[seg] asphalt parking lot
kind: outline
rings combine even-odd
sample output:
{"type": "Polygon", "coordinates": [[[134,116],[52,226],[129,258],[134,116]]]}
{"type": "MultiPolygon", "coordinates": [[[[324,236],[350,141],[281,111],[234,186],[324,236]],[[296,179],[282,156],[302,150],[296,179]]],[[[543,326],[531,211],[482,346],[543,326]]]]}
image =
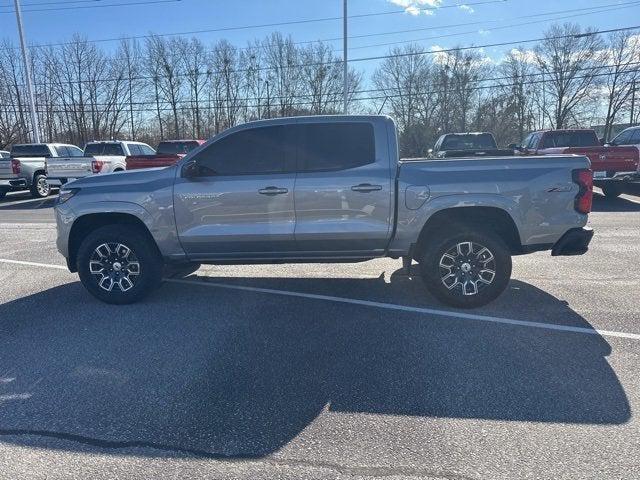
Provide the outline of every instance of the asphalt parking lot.
{"type": "Polygon", "coordinates": [[[450,311],[428,296],[417,276],[403,274],[399,261],[383,260],[356,264],[205,267],[184,281],[167,283],[142,304],[123,307],[104,305],[88,295],[54,248],[53,197],[35,201],[22,194],[10,194],[0,207],[0,478],[444,478],[448,479],[579,478],[638,478],[640,459],[640,195],[627,195],[612,201],[596,195],[590,223],[597,233],[586,256],[553,258],[546,252],[515,258],[513,280],[504,295],[486,308],[463,312],[450,311]]]}

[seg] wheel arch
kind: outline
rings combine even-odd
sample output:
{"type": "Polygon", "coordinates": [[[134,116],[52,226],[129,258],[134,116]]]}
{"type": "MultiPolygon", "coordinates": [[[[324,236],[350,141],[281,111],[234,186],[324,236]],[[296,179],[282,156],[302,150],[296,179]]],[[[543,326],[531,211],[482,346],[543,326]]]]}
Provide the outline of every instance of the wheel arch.
{"type": "Polygon", "coordinates": [[[449,207],[437,211],[428,218],[421,230],[413,250],[413,256],[417,261],[425,248],[432,233],[447,229],[476,227],[480,230],[495,232],[509,248],[512,255],[522,254],[522,246],[518,229],[514,220],[508,212],[502,208],[491,206],[461,206],[459,207],[449,207]]]}
{"type": "Polygon", "coordinates": [[[99,228],[111,225],[128,226],[137,230],[143,234],[149,241],[153,248],[161,255],[156,241],[145,223],[138,217],[132,213],[112,212],[107,212],[103,213],[91,213],[83,215],[75,220],[70,230],[68,244],[68,264],[71,271],[77,271],[77,256],[79,248],[83,240],[93,231],[99,228]]]}

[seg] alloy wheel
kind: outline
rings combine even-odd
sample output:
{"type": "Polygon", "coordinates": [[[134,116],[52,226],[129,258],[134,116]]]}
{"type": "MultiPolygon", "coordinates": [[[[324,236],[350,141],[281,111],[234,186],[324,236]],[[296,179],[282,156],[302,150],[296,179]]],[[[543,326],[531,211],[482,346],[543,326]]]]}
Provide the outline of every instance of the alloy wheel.
{"type": "Polygon", "coordinates": [[[448,290],[457,292],[461,295],[468,296],[476,295],[493,282],[496,275],[496,267],[494,254],[486,247],[476,242],[460,242],[448,249],[440,258],[439,265],[441,280],[448,290]]]}

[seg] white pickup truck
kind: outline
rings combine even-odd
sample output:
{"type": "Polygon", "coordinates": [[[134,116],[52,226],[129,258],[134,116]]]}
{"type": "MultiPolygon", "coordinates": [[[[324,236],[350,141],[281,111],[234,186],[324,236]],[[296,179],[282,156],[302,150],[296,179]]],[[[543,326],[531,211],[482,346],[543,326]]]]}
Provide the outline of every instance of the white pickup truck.
{"type": "Polygon", "coordinates": [[[73,145],[54,143],[40,143],[36,144],[17,144],[12,146],[10,156],[0,155],[0,200],[10,191],[23,190],[29,190],[34,198],[43,198],[49,196],[52,184],[46,178],[46,163],[53,159],[62,162],[66,162],[83,155],[82,150],[73,145]]]}
{"type": "Polygon", "coordinates": [[[126,157],[132,155],[155,155],[155,150],[145,143],[129,141],[94,141],[86,144],[83,156],[74,158],[68,158],[52,159],[47,161],[47,176],[50,180],[64,184],[70,181],[95,174],[119,172],[126,169],[126,157]]]}

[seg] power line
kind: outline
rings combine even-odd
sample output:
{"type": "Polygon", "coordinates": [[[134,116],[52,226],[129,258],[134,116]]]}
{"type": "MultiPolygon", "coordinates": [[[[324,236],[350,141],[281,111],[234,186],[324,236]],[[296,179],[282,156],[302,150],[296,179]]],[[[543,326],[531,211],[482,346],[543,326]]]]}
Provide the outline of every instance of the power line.
{"type": "MultiPolygon", "coordinates": [[[[267,28],[330,21],[343,20],[342,16],[335,16],[277,22],[224,27],[179,32],[116,37],[103,39],[87,40],[90,43],[97,43],[136,39],[155,37],[189,35],[204,33],[212,33],[252,29],[267,28]]],[[[395,10],[393,11],[377,12],[362,14],[351,15],[346,18],[351,19],[406,13],[406,10],[395,10]]],[[[465,5],[472,6],[479,6],[489,4],[504,3],[510,0],[485,0],[483,1],[466,3],[465,5]]],[[[445,5],[438,7],[423,7],[418,10],[422,11],[428,11],[452,8],[458,8],[460,4],[454,5],[445,5]]],[[[32,47],[60,46],[69,44],[73,42],[60,42],[58,43],[53,43],[33,45],[32,47]]],[[[162,0],[165,1],[182,1],[180,0],[162,0]]],[[[357,36],[349,38],[359,38],[357,36]]],[[[0,12],[1,13],[11,13],[9,12],[0,12]]],[[[313,42],[322,40],[313,40],[313,42]]]]}
{"type": "MultiPolygon", "coordinates": [[[[350,63],[395,58],[442,54],[460,51],[476,50],[493,47],[502,46],[516,45],[552,39],[575,38],[579,38],[585,36],[593,36],[605,33],[609,33],[639,29],[640,25],[624,27],[613,29],[587,32],[581,34],[561,35],[551,36],[504,42],[500,42],[480,45],[460,46],[452,48],[436,50],[424,50],[416,52],[407,52],[383,55],[364,57],[357,57],[349,60],[350,63]]],[[[223,73],[227,74],[236,73],[244,73],[273,70],[275,67],[261,66],[254,68],[249,68],[221,71],[220,70],[214,71],[207,70],[202,72],[196,72],[195,75],[200,76],[209,76],[223,73]]],[[[67,84],[76,84],[100,81],[105,82],[114,82],[129,81],[130,79],[123,76],[109,78],[69,80],[58,83],[67,84]]],[[[294,68],[311,67],[329,65],[338,65],[342,63],[341,58],[329,61],[287,65],[287,68],[294,68]]],[[[131,80],[154,80],[160,78],[169,78],[171,75],[161,74],[155,75],[139,75],[131,78],[131,80]]],[[[184,77],[194,75],[194,73],[178,73],[172,74],[172,76],[184,77]]],[[[47,84],[41,82],[35,85],[42,86],[47,84]]]]}
{"type": "MultiPolygon", "coordinates": [[[[633,66],[640,65],[640,61],[636,62],[621,63],[602,65],[595,67],[587,67],[577,68],[574,70],[578,72],[633,66]]],[[[513,75],[480,78],[468,80],[471,83],[480,83],[493,81],[508,80],[512,79],[513,75]]],[[[552,70],[543,72],[533,72],[521,75],[523,79],[531,77],[543,76],[551,75],[559,72],[552,70]]],[[[354,94],[383,92],[389,90],[384,88],[357,89],[349,93],[354,94]]],[[[124,102],[128,105],[155,105],[156,101],[150,101],[124,102]]],[[[192,104],[195,102],[192,99],[176,100],[176,104],[192,104]]],[[[270,100],[276,100],[289,97],[279,95],[269,95],[270,100]]],[[[295,98],[304,98],[313,97],[313,94],[295,94],[295,98]]],[[[243,97],[242,100],[249,100],[258,101],[266,97],[243,97]]],[[[111,105],[111,103],[98,102],[100,103],[93,102],[93,106],[102,106],[111,105]]],[[[628,70],[623,73],[631,73],[637,70],[628,70]]],[[[610,73],[597,74],[600,75],[607,75],[610,73]]],[[[505,85],[499,84],[500,88],[505,85]]],[[[167,103],[165,100],[163,103],[167,103]]]]}
{"type": "MultiPolygon", "coordinates": [[[[628,5],[603,8],[599,10],[585,13],[563,16],[556,18],[539,20],[531,22],[526,22],[518,23],[495,27],[491,27],[491,31],[508,29],[535,24],[544,23],[551,21],[555,21],[602,13],[629,8],[640,4],[640,1],[635,1],[628,5]]],[[[398,41],[364,45],[362,46],[351,47],[349,50],[354,50],[371,48],[385,46],[409,44],[424,41],[478,33],[477,30],[460,32],[416,39],[398,41]]],[[[335,49],[334,52],[339,52],[340,50],[335,49]]],[[[527,17],[519,17],[523,18],[527,17]]]]}
{"type": "MultiPolygon", "coordinates": [[[[108,4],[93,5],[81,6],[58,7],[46,8],[27,9],[23,10],[23,13],[30,12],[60,11],[65,10],[90,9],[94,8],[123,7],[145,5],[165,3],[173,3],[180,2],[183,0],[148,0],[144,1],[108,4]]],[[[15,13],[15,10],[1,11],[0,14],[11,14],[15,13]]]]}
{"type": "MultiPolygon", "coordinates": [[[[550,83],[556,81],[554,78],[545,79],[546,76],[550,76],[558,71],[549,71],[547,72],[534,72],[522,75],[521,80],[511,83],[500,83],[489,85],[471,86],[462,90],[467,91],[514,87],[518,86],[550,83]],[[542,80],[526,80],[527,77],[543,76],[542,80]]],[[[415,92],[408,94],[401,93],[393,94],[382,94],[378,96],[370,96],[352,99],[358,101],[377,100],[382,100],[386,98],[395,98],[430,95],[441,93],[445,90],[432,90],[424,92],[415,92]]],[[[625,66],[640,66],[640,61],[631,63],[603,65],[598,67],[585,67],[576,69],[576,71],[588,71],[625,66]]],[[[469,83],[477,83],[513,79],[513,75],[498,77],[469,80],[469,83]]],[[[159,101],[124,102],[120,105],[154,105],[158,103],[166,105],[172,103],[166,100],[159,101]]],[[[577,80],[611,75],[611,72],[601,72],[588,75],[576,76],[572,80],[577,80]]],[[[310,94],[296,94],[289,97],[280,95],[270,96],[270,100],[274,100],[286,98],[303,98],[315,96],[310,94]]],[[[351,94],[384,92],[395,89],[377,88],[373,89],[355,90],[351,94]]],[[[234,100],[241,101],[266,101],[266,97],[242,97],[234,100]]],[[[87,106],[100,107],[113,106],[114,102],[106,103],[87,102],[87,106]]],[[[204,108],[190,99],[173,102],[179,104],[198,105],[198,108],[204,108]]],[[[336,102],[342,102],[342,91],[337,91],[329,95],[337,98],[336,102]]],[[[624,71],[624,73],[640,73],[640,67],[624,71]]],[[[134,110],[140,112],[155,111],[155,108],[134,110]]],[[[22,106],[15,104],[6,104],[7,107],[18,108],[22,106]]],[[[312,104],[312,101],[293,103],[299,105],[312,104]]],[[[78,112],[78,109],[65,109],[65,112],[78,112]]],[[[335,100],[322,100],[327,102],[335,100]]],[[[165,110],[171,110],[168,106],[165,110]]]]}

